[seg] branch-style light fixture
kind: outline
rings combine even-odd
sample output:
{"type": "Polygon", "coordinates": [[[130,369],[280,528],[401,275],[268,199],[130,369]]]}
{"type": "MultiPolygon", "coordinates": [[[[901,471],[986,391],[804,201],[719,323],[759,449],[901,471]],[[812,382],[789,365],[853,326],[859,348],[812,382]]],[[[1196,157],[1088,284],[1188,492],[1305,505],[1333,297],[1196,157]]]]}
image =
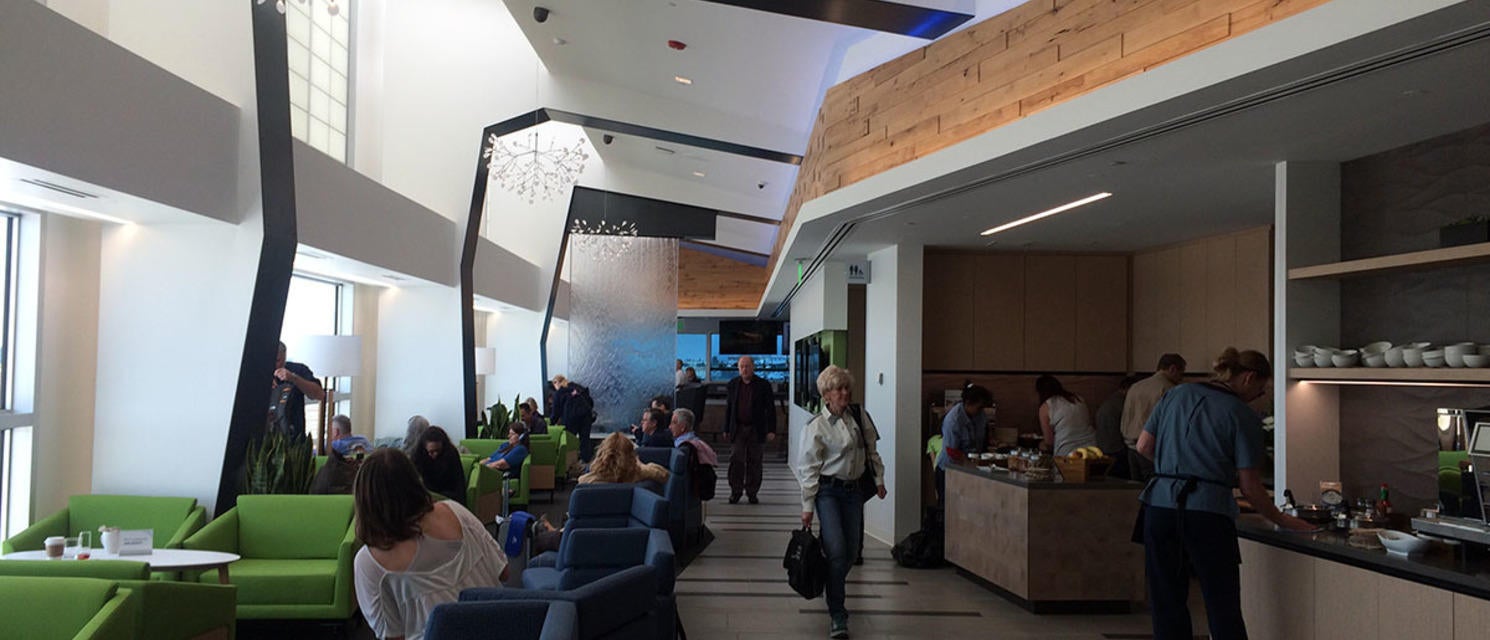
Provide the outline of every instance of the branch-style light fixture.
{"type": "Polygon", "coordinates": [[[549,201],[568,192],[577,182],[589,156],[582,138],[569,147],[558,147],[551,136],[544,147],[537,131],[531,131],[527,136],[504,139],[492,133],[488,138],[488,148],[482,153],[488,162],[488,180],[495,180],[505,189],[525,199],[532,205],[539,198],[549,201]]]}
{"type": "MultiPolygon", "coordinates": [[[[339,0],[319,0],[326,5],[326,10],[329,15],[335,16],[340,13],[340,5],[339,0]]],[[[276,0],[275,7],[279,13],[284,14],[287,9],[286,0],[276,0]]],[[[311,4],[311,0],[295,0],[303,5],[311,4]]],[[[266,0],[257,0],[257,4],[261,5],[265,4],[266,0]]]]}
{"type": "Polygon", "coordinates": [[[639,227],[632,221],[626,220],[616,223],[602,220],[592,223],[582,219],[575,219],[571,225],[570,232],[570,240],[578,249],[594,254],[600,262],[613,262],[630,251],[635,238],[639,237],[639,227]],[[603,240],[609,237],[618,237],[623,239],[618,242],[607,242],[603,240]]]}

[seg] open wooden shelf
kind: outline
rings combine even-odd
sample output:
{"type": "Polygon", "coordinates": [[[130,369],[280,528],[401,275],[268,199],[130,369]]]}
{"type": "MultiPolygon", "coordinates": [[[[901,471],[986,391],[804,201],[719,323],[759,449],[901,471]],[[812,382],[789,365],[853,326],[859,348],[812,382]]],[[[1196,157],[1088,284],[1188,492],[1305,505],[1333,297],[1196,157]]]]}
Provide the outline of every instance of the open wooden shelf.
{"type": "Polygon", "coordinates": [[[1289,379],[1325,382],[1380,382],[1385,383],[1402,382],[1417,383],[1490,384],[1490,368],[1327,368],[1289,368],[1289,379]]]}
{"type": "Polygon", "coordinates": [[[1288,280],[1322,278],[1334,278],[1410,270],[1462,265],[1490,261],[1490,243],[1477,244],[1368,258],[1296,268],[1288,270],[1288,280]]]}

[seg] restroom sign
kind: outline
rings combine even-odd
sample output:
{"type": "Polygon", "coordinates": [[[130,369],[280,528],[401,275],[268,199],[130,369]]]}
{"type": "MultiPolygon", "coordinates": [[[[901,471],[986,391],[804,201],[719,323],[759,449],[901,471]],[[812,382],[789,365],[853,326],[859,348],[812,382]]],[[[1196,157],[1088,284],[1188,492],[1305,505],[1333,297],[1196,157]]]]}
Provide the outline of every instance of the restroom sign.
{"type": "Polygon", "coordinates": [[[867,285],[870,281],[870,264],[866,261],[854,261],[847,263],[848,276],[847,279],[848,284],[862,284],[867,285]]]}

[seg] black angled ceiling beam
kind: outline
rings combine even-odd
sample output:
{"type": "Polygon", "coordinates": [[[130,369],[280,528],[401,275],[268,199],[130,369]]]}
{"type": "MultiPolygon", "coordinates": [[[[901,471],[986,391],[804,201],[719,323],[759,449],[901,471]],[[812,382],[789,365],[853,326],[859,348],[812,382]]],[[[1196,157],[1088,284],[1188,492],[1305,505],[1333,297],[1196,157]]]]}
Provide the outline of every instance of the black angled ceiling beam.
{"type": "Polygon", "coordinates": [[[974,17],[973,15],[921,7],[883,0],[702,0],[714,3],[892,33],[931,40],[941,37],[974,17]]]}
{"type": "Polygon", "coordinates": [[[541,108],[489,126],[486,130],[486,135],[495,134],[497,138],[551,121],[558,122],[615,133],[715,151],[757,159],[794,165],[800,165],[803,159],[800,155],[703,137],[604,118],[569,112],[551,108],[541,108]]]}

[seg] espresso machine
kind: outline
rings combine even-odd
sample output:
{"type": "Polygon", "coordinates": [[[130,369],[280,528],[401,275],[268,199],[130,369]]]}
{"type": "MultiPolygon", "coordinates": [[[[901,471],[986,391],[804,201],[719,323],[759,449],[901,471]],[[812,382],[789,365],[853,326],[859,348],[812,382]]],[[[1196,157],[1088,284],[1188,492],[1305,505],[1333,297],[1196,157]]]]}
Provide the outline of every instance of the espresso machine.
{"type": "Polygon", "coordinates": [[[1456,516],[1437,514],[1433,517],[1420,517],[1411,519],[1413,528],[1424,533],[1480,544],[1490,544],[1490,521],[1486,517],[1490,512],[1490,408],[1457,410],[1439,409],[1439,429],[1441,450],[1445,443],[1461,444],[1466,451],[1469,462],[1469,469],[1462,474],[1463,496],[1461,514],[1456,516]]]}

